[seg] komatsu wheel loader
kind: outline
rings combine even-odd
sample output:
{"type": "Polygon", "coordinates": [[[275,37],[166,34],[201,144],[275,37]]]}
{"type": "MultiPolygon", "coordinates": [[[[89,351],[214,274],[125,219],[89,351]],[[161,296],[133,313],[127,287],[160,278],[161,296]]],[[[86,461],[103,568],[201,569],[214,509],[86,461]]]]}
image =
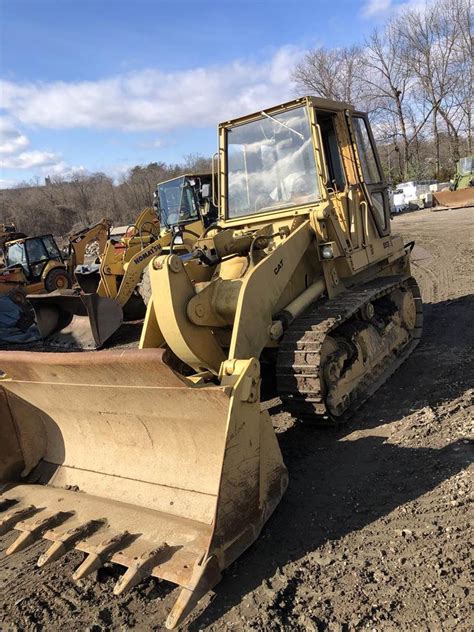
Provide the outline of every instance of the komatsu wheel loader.
{"type": "Polygon", "coordinates": [[[0,353],[0,432],[0,479],[3,483],[0,528],[20,533],[5,553],[13,553],[43,538],[49,546],[37,562],[41,566],[59,559],[72,547],[87,554],[73,578],[83,578],[110,560],[126,569],[113,591],[119,595],[150,575],[178,584],[182,588],[165,624],[170,629],[182,623],[203,595],[219,581],[222,571],[253,543],[285,492],[289,480],[268,411],[260,407],[261,365],[273,365],[282,402],[299,417],[316,416],[328,424],[339,422],[386,380],[418,343],[423,322],[419,289],[410,272],[410,246],[391,233],[387,190],[367,117],[345,104],[308,96],[219,125],[219,223],[195,243],[191,259],[169,254],[156,257],[149,268],[152,291],[139,349],[83,353],[0,353]]]}
{"type": "Polygon", "coordinates": [[[134,225],[129,226],[124,236],[119,240],[110,239],[107,243],[99,264],[77,267],[75,274],[80,288],[31,297],[40,333],[50,346],[70,346],[72,338],[74,346],[84,349],[100,348],[124,322],[144,318],[150,289],[147,275],[142,281],[143,273],[151,259],[163,252],[188,252],[205,227],[216,220],[216,209],[211,200],[211,174],[187,174],[158,184],[155,194],[154,208],[146,208],[139,215],[134,225]]]}

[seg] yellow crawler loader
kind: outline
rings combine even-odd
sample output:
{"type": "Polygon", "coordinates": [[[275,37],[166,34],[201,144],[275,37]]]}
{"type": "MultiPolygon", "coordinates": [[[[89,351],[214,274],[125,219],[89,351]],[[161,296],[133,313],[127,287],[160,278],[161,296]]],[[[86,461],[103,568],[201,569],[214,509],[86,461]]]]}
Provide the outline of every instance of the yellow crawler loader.
{"type": "Polygon", "coordinates": [[[125,321],[134,321],[144,317],[150,290],[148,276],[142,281],[143,272],[154,257],[163,252],[187,252],[191,250],[193,242],[201,235],[202,231],[216,219],[216,210],[211,199],[211,174],[195,174],[180,176],[158,184],[155,194],[154,208],[146,208],[140,213],[134,225],[128,227],[123,237],[119,240],[109,239],[98,264],[78,267],[75,271],[75,276],[80,288],[31,297],[40,333],[49,345],[62,347],[72,345],[83,349],[100,348],[125,321]]]}
{"type": "Polygon", "coordinates": [[[0,353],[0,435],[0,479],[4,484],[1,497],[0,530],[16,529],[18,536],[5,553],[11,554],[43,538],[49,544],[37,564],[52,563],[74,547],[87,555],[73,576],[79,580],[111,560],[125,569],[113,592],[119,595],[150,575],[175,583],[182,588],[165,624],[171,629],[182,623],[203,595],[219,581],[222,571],[255,541],[287,488],[288,476],[268,412],[260,407],[261,365],[273,366],[282,403],[298,417],[316,417],[328,424],[341,421],[387,379],[419,342],[422,324],[422,305],[418,287],[410,272],[410,247],[390,232],[390,210],[378,155],[366,116],[343,103],[307,97],[220,124],[218,169],[219,224],[195,242],[190,259],[171,254],[155,257],[149,268],[152,290],[139,349],[83,353],[0,353]]]}

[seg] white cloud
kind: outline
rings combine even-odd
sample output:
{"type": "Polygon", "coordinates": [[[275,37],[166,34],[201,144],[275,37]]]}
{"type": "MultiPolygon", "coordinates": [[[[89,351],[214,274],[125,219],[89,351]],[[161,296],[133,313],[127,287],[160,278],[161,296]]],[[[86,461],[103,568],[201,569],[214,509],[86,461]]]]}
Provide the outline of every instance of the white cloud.
{"type": "Polygon", "coordinates": [[[419,11],[424,11],[431,0],[406,0],[402,2],[394,2],[394,0],[366,0],[361,11],[362,16],[366,18],[371,18],[385,14],[395,12],[401,13],[408,9],[413,9],[419,11]]]}
{"type": "Polygon", "coordinates": [[[0,168],[21,169],[28,169],[42,167],[44,166],[57,164],[59,159],[58,155],[52,152],[48,152],[36,150],[23,152],[14,155],[10,155],[0,159],[0,168]]]}
{"type": "Polygon", "coordinates": [[[167,143],[160,139],[156,139],[154,140],[146,141],[142,141],[138,143],[137,142],[137,147],[143,148],[146,149],[159,149],[167,146],[167,143]]]}
{"type": "Polygon", "coordinates": [[[84,175],[90,172],[82,165],[76,166],[71,166],[66,161],[60,160],[53,163],[42,165],[41,170],[42,174],[48,176],[59,176],[67,179],[75,175],[81,174],[84,175]]]}
{"type": "Polygon", "coordinates": [[[364,5],[362,9],[362,15],[368,18],[378,14],[383,13],[387,11],[391,8],[392,4],[392,0],[368,0],[364,5]]]}
{"type": "Polygon", "coordinates": [[[4,109],[13,113],[21,123],[55,129],[84,127],[93,128],[110,128],[124,130],[144,130],[169,131],[181,126],[202,127],[284,101],[293,95],[291,73],[302,52],[291,46],[285,46],[276,51],[267,61],[261,63],[245,60],[239,60],[223,66],[200,68],[168,73],[157,69],[151,69],[95,81],[34,83],[20,84],[5,80],[1,87],[4,109]]]}
{"type": "Polygon", "coordinates": [[[28,138],[17,130],[13,121],[6,117],[0,118],[0,154],[13,154],[23,149],[29,145],[29,141],[28,138]]]}
{"type": "MultiPolygon", "coordinates": [[[[30,146],[30,142],[27,136],[18,130],[17,124],[12,117],[0,117],[0,169],[7,169],[24,170],[39,169],[43,174],[60,175],[67,177],[73,173],[86,171],[84,167],[72,167],[63,161],[60,155],[51,151],[44,151],[33,149],[25,152],[24,148],[30,146]]],[[[0,181],[4,188],[13,181],[6,179],[0,181]]]]}

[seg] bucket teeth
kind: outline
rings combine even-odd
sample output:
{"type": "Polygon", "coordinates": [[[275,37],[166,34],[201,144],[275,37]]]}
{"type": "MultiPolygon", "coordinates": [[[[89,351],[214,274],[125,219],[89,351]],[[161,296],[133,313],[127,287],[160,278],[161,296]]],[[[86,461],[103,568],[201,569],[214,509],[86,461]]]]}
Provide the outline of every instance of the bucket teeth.
{"type": "Polygon", "coordinates": [[[90,548],[88,555],[82,564],[78,567],[73,575],[73,579],[76,580],[82,579],[100,568],[118,549],[123,547],[126,541],[132,537],[128,531],[124,531],[104,540],[98,544],[90,548]]]}
{"type": "Polygon", "coordinates": [[[23,506],[17,507],[8,512],[0,521],[0,536],[6,533],[13,528],[15,524],[28,516],[33,514],[40,510],[32,505],[23,506]]]}
{"type": "Polygon", "coordinates": [[[65,521],[72,516],[71,512],[58,512],[46,515],[42,514],[38,519],[27,521],[22,521],[15,525],[15,529],[23,531],[6,551],[7,556],[21,550],[32,544],[36,541],[41,539],[42,535],[46,530],[55,526],[65,521]]]}
{"type": "Polygon", "coordinates": [[[57,535],[54,530],[47,532],[45,537],[53,542],[46,552],[42,554],[38,560],[37,564],[38,568],[48,563],[56,561],[74,547],[79,540],[89,536],[105,524],[105,520],[92,520],[81,524],[77,525],[57,535]]]}
{"type": "Polygon", "coordinates": [[[52,543],[45,553],[40,556],[37,562],[37,566],[41,567],[48,563],[55,561],[67,553],[68,549],[63,542],[58,541],[52,543]]]}
{"type": "Polygon", "coordinates": [[[197,604],[200,599],[220,581],[221,576],[218,562],[216,556],[212,556],[196,564],[193,570],[193,575],[189,587],[182,589],[167,618],[165,624],[166,629],[173,629],[180,625],[197,604]]]}
{"type": "Polygon", "coordinates": [[[115,595],[120,595],[132,588],[145,578],[146,576],[150,575],[152,570],[163,558],[169,548],[168,544],[164,543],[163,545],[151,551],[145,553],[139,557],[135,558],[124,574],[119,580],[115,586],[113,591],[115,595]]]}

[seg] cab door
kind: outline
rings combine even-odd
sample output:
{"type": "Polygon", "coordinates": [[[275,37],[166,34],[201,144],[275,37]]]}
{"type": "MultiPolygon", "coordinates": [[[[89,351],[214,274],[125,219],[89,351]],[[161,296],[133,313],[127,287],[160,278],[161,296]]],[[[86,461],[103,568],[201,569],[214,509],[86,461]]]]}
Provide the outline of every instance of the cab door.
{"type": "Polygon", "coordinates": [[[29,283],[41,283],[43,271],[50,258],[42,239],[40,238],[35,239],[30,239],[26,241],[26,250],[29,274],[28,279],[29,283]]]}
{"type": "Polygon", "coordinates": [[[370,211],[380,237],[386,236],[389,232],[390,210],[387,188],[372,132],[366,114],[357,112],[347,112],[348,123],[357,149],[359,173],[362,183],[367,195],[370,211]]]}

